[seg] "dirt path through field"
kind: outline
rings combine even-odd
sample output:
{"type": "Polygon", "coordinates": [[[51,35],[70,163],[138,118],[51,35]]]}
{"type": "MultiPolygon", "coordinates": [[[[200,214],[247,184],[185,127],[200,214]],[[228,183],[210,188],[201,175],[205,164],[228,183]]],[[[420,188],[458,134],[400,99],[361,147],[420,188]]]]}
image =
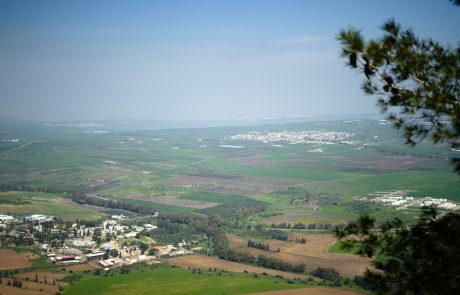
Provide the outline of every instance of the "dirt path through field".
{"type": "Polygon", "coordinates": [[[0,153],[0,156],[6,154],[23,148],[33,143],[34,143],[34,141],[30,141],[28,142],[23,144],[17,147],[13,148],[9,150],[4,151],[0,153]]]}

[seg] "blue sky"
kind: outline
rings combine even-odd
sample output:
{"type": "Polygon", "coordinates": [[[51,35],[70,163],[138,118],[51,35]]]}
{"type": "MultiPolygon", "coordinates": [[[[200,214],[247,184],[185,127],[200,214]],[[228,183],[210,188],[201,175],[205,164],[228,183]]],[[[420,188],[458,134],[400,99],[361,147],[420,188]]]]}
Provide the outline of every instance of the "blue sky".
{"type": "Polygon", "coordinates": [[[379,35],[379,26],[391,16],[420,36],[430,36],[439,41],[458,47],[460,39],[460,7],[443,0],[419,1],[221,1],[0,1],[0,117],[14,117],[36,120],[152,119],[195,120],[274,116],[310,116],[328,114],[347,114],[376,112],[375,98],[363,96],[359,88],[361,76],[344,67],[344,61],[338,58],[339,44],[334,38],[340,29],[351,26],[362,29],[364,36],[374,37],[379,35]]]}

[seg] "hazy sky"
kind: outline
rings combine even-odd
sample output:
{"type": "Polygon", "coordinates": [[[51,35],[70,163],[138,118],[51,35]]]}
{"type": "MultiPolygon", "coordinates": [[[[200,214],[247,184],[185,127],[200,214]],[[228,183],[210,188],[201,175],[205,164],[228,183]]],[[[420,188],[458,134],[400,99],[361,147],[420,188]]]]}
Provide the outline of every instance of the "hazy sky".
{"type": "Polygon", "coordinates": [[[213,119],[272,116],[308,116],[320,114],[343,114],[376,112],[375,99],[363,95],[359,88],[361,77],[343,66],[345,61],[338,59],[339,45],[334,38],[341,28],[352,26],[362,29],[365,36],[378,36],[381,23],[392,17],[422,36],[431,36],[437,40],[457,46],[460,40],[460,8],[445,0],[381,1],[293,1],[289,0],[269,1],[234,0],[228,1],[40,1],[0,0],[0,117],[14,117],[37,120],[108,119],[138,118],[143,119],[213,119]]]}

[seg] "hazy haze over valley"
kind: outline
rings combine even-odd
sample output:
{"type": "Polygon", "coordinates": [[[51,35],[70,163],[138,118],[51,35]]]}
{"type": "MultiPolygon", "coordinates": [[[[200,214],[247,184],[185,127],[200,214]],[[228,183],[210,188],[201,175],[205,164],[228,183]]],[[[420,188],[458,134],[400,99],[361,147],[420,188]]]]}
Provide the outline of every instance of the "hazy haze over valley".
{"type": "Polygon", "coordinates": [[[225,2],[205,1],[138,1],[134,4],[122,1],[105,2],[83,1],[67,3],[60,1],[1,1],[0,6],[0,116],[36,120],[150,119],[171,120],[219,120],[231,118],[300,117],[329,114],[375,113],[375,99],[366,97],[359,90],[359,77],[344,67],[344,62],[338,58],[339,45],[335,38],[339,29],[351,25],[362,28],[364,33],[370,36],[376,35],[379,25],[390,16],[400,19],[422,36],[430,36],[445,43],[457,44],[460,30],[457,13],[447,1],[405,1],[381,2],[355,1],[351,4],[341,1],[232,1],[225,2]]]}

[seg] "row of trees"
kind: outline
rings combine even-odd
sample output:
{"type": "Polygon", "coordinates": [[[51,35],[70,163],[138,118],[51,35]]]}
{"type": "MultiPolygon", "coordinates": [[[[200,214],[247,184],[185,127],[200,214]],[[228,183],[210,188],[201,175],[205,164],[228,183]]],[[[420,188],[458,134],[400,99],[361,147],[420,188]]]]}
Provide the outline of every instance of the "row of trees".
{"type": "Polygon", "coordinates": [[[276,224],[272,223],[270,227],[274,229],[322,229],[326,230],[333,229],[333,225],[329,223],[311,223],[307,225],[306,225],[302,223],[297,223],[293,224],[284,222],[282,223],[276,224]]]}
{"type": "Polygon", "coordinates": [[[338,272],[333,268],[327,268],[317,267],[313,272],[312,270],[312,275],[313,275],[323,280],[332,281],[332,282],[336,282],[340,281],[340,276],[338,272]]]}
{"type": "Polygon", "coordinates": [[[163,222],[167,221],[173,223],[185,224],[194,228],[197,233],[205,234],[211,242],[212,250],[210,254],[215,255],[222,259],[230,261],[261,266],[273,269],[291,272],[301,273],[305,271],[305,266],[302,264],[293,264],[277,259],[264,256],[265,255],[254,256],[250,254],[236,251],[230,248],[229,243],[224,230],[226,225],[225,221],[219,215],[212,215],[208,217],[205,217],[197,215],[189,215],[169,213],[170,214],[161,214],[158,218],[159,222],[163,222]]]}
{"type": "Polygon", "coordinates": [[[72,201],[79,204],[87,204],[102,207],[114,209],[119,209],[133,212],[141,214],[151,215],[155,214],[157,210],[153,208],[136,205],[116,200],[108,199],[99,197],[84,195],[73,196],[72,201]]]}
{"type": "Polygon", "coordinates": [[[305,264],[294,264],[280,260],[280,259],[273,258],[262,255],[254,256],[248,253],[239,252],[234,250],[229,247],[229,242],[224,232],[222,231],[218,231],[217,234],[212,237],[213,245],[213,253],[222,259],[234,262],[238,262],[247,264],[251,264],[259,266],[283,271],[299,273],[303,273],[305,269],[305,264]]]}
{"type": "Polygon", "coordinates": [[[233,220],[233,224],[236,227],[240,226],[243,219],[249,215],[254,213],[258,213],[266,210],[268,204],[264,202],[259,201],[249,198],[240,198],[232,202],[221,204],[217,206],[212,207],[199,210],[199,212],[210,216],[213,215],[217,215],[224,219],[229,221],[233,220]]]}
{"type": "Polygon", "coordinates": [[[259,242],[251,240],[248,240],[247,244],[247,248],[248,247],[254,248],[266,251],[270,251],[270,248],[268,243],[259,242]]]}
{"type": "Polygon", "coordinates": [[[305,265],[303,264],[294,264],[280,260],[280,259],[273,258],[262,255],[257,256],[257,263],[255,263],[259,266],[277,270],[292,272],[297,273],[303,273],[305,270],[305,265]]]}
{"type": "Polygon", "coordinates": [[[264,239],[274,239],[284,241],[288,240],[288,236],[287,233],[280,230],[271,228],[269,229],[264,228],[264,226],[260,224],[257,224],[254,228],[255,232],[248,231],[247,234],[250,235],[254,235],[258,237],[262,237],[264,239]]]}
{"type": "Polygon", "coordinates": [[[307,241],[306,237],[300,237],[302,238],[296,237],[292,237],[291,240],[292,241],[296,243],[305,244],[307,243],[307,241]]]}

